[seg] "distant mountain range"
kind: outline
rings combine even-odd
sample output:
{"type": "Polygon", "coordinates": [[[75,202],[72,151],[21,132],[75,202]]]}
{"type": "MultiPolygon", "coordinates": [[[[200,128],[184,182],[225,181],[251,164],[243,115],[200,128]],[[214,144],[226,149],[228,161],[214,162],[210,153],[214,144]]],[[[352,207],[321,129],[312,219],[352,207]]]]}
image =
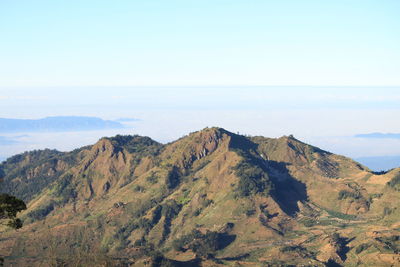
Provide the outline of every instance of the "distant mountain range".
{"type": "Polygon", "coordinates": [[[388,139],[400,139],[400,133],[370,133],[368,134],[359,134],[354,136],[354,137],[359,138],[371,138],[388,139]]]}
{"type": "MultiPolygon", "coordinates": [[[[115,129],[124,128],[123,124],[116,121],[104,120],[100,118],[94,117],[68,116],[58,116],[54,117],[48,117],[41,119],[20,119],[0,118],[0,133],[21,132],[45,132],[80,131],[96,130],[109,129],[115,129]]],[[[5,140],[0,139],[0,142],[4,142],[8,140],[5,140]]]]}
{"type": "Polygon", "coordinates": [[[37,150],[13,156],[0,164],[1,192],[12,194],[24,200],[29,208],[18,216],[25,222],[20,231],[0,231],[0,253],[5,259],[4,266],[195,266],[318,266],[399,266],[400,258],[400,168],[387,172],[377,173],[348,158],[333,154],[302,142],[291,136],[275,138],[241,136],[220,128],[206,128],[165,145],[146,137],[138,136],[118,136],[100,139],[96,144],[65,152],[53,150],[37,150]]]}

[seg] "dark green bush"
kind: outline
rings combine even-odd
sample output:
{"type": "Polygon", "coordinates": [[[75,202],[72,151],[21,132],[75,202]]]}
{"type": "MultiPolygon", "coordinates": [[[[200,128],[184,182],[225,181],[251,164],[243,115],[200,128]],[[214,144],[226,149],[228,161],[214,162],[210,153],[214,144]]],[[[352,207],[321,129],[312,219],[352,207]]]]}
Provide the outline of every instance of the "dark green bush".
{"type": "Polygon", "coordinates": [[[241,197],[249,196],[255,194],[260,193],[266,196],[268,195],[272,189],[272,184],[266,172],[258,166],[244,160],[236,165],[234,169],[238,178],[239,176],[238,192],[241,197]]]}
{"type": "Polygon", "coordinates": [[[180,178],[181,176],[178,167],[174,166],[173,166],[171,170],[168,173],[166,177],[165,183],[168,189],[172,189],[176,188],[179,184],[181,179],[180,178]]]}
{"type": "Polygon", "coordinates": [[[139,185],[135,185],[137,186],[134,186],[133,190],[136,192],[145,192],[145,188],[139,185]]]}
{"type": "Polygon", "coordinates": [[[339,192],[338,199],[341,200],[349,198],[356,199],[360,199],[362,197],[360,193],[361,192],[355,191],[357,192],[353,192],[345,190],[342,190],[339,192]]]}
{"type": "Polygon", "coordinates": [[[388,185],[391,189],[392,188],[397,191],[400,191],[400,174],[397,175],[391,180],[387,183],[387,187],[388,185]]]}
{"type": "Polygon", "coordinates": [[[138,157],[150,156],[154,156],[158,155],[163,146],[163,145],[155,141],[148,137],[144,137],[136,135],[132,136],[128,135],[118,135],[114,137],[109,138],[115,145],[121,149],[124,148],[130,153],[135,153],[138,157]]]}
{"type": "Polygon", "coordinates": [[[302,218],[299,222],[303,224],[303,225],[307,227],[311,227],[316,225],[318,224],[316,220],[312,218],[302,218]]]}
{"type": "Polygon", "coordinates": [[[55,206],[55,202],[51,202],[46,205],[39,208],[28,213],[28,217],[29,217],[35,220],[41,220],[43,219],[54,210],[55,206]]]}
{"type": "Polygon", "coordinates": [[[146,181],[152,184],[156,184],[158,181],[159,177],[157,176],[155,172],[151,172],[151,173],[147,178],[146,176],[146,181]]]}
{"type": "Polygon", "coordinates": [[[220,233],[216,232],[208,231],[204,234],[197,230],[193,230],[191,233],[180,238],[181,239],[174,240],[173,244],[173,248],[178,251],[184,251],[188,249],[192,250],[198,257],[207,258],[212,258],[216,251],[220,250],[224,248],[235,240],[235,236],[224,233],[220,233]]]}
{"type": "Polygon", "coordinates": [[[358,254],[359,254],[363,251],[367,249],[372,245],[370,244],[364,243],[356,247],[355,253],[358,254]]]}

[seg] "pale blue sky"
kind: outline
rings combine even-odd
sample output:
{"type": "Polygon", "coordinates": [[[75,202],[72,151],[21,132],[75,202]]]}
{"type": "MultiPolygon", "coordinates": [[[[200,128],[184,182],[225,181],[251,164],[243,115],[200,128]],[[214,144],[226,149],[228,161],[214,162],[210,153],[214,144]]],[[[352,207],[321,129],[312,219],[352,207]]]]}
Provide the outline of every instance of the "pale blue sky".
{"type": "Polygon", "coordinates": [[[191,85],[400,85],[400,0],[337,0],[333,1],[289,0],[272,1],[264,0],[157,0],[121,0],[117,1],[83,0],[0,0],[0,86],[84,86],[191,85]]]}

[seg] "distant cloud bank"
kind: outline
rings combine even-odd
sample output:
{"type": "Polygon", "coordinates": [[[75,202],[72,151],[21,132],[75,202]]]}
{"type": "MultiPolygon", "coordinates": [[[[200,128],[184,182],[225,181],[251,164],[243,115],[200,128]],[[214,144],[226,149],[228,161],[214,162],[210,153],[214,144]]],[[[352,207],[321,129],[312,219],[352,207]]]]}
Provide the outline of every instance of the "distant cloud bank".
{"type": "Polygon", "coordinates": [[[12,138],[7,137],[3,136],[0,136],[0,146],[3,145],[12,145],[18,143],[18,141],[17,141],[12,138]]]}
{"type": "Polygon", "coordinates": [[[357,138],[369,138],[386,139],[400,139],[400,133],[371,133],[367,134],[360,134],[354,136],[357,138]]]}
{"type": "Polygon", "coordinates": [[[135,122],[140,121],[140,119],[134,118],[119,118],[114,121],[119,122],[123,122],[121,123],[128,122],[135,122]]]}
{"type": "MultiPolygon", "coordinates": [[[[117,121],[104,120],[100,118],[93,117],[71,116],[58,116],[56,117],[48,117],[41,119],[18,119],[0,118],[0,133],[27,132],[57,132],[80,131],[102,130],[109,129],[119,129],[124,128],[123,124],[117,121]]],[[[0,139],[1,143],[14,141],[4,137],[0,139]]]]}

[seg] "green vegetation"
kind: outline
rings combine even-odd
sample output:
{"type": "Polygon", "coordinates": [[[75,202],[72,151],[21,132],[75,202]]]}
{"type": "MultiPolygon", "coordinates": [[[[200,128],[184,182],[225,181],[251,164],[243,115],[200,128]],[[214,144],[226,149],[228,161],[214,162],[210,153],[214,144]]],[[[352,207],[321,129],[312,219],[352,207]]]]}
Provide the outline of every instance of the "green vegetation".
{"type": "Polygon", "coordinates": [[[237,189],[240,196],[242,197],[251,196],[249,195],[260,193],[267,197],[272,189],[272,184],[269,179],[268,174],[259,167],[246,161],[241,161],[234,168],[237,176],[240,178],[239,183],[237,189]]]}
{"type": "Polygon", "coordinates": [[[312,218],[304,217],[306,218],[302,218],[302,219],[298,221],[301,223],[305,226],[308,227],[312,227],[318,224],[319,223],[315,220],[317,219],[312,218]]]}
{"type": "Polygon", "coordinates": [[[168,189],[173,189],[179,185],[181,179],[181,175],[178,168],[179,167],[173,166],[171,170],[168,173],[165,180],[165,183],[168,189]]]}
{"type": "Polygon", "coordinates": [[[357,254],[359,254],[365,250],[367,250],[370,246],[371,248],[371,244],[364,243],[356,247],[355,252],[357,254]]]}
{"type": "Polygon", "coordinates": [[[66,174],[58,181],[54,187],[53,196],[57,197],[59,201],[57,201],[59,205],[62,205],[66,203],[71,199],[75,198],[77,194],[74,189],[75,188],[73,184],[71,184],[73,176],[70,174],[66,174]]]}
{"type": "Polygon", "coordinates": [[[53,150],[45,149],[47,150],[36,150],[31,152],[27,152],[12,157],[8,159],[0,165],[0,178],[2,178],[2,183],[0,188],[0,192],[11,194],[27,202],[31,200],[34,196],[43,190],[47,186],[57,179],[63,172],[56,170],[57,163],[64,160],[66,154],[53,150]]]}
{"type": "Polygon", "coordinates": [[[396,209],[397,208],[394,208],[384,207],[383,212],[383,216],[387,216],[392,214],[396,209]]]}
{"type": "Polygon", "coordinates": [[[301,246],[287,246],[280,248],[280,251],[284,253],[295,253],[301,257],[304,258],[314,258],[316,255],[316,253],[312,252],[301,246]]]}
{"type": "Polygon", "coordinates": [[[1,224],[8,226],[15,229],[18,229],[22,227],[22,221],[18,218],[17,217],[17,213],[27,209],[27,207],[23,201],[13,196],[6,194],[0,194],[0,220],[1,224]]]}
{"type": "Polygon", "coordinates": [[[172,220],[178,215],[182,208],[182,205],[178,204],[175,200],[170,200],[165,203],[162,207],[162,214],[165,218],[163,228],[162,238],[159,242],[163,242],[166,240],[170,233],[170,229],[172,224],[172,220]]]}
{"type": "Polygon", "coordinates": [[[356,215],[346,214],[339,212],[331,210],[325,209],[328,213],[330,216],[341,219],[346,220],[356,220],[359,218],[356,215]]]}
{"type": "Polygon", "coordinates": [[[55,206],[55,202],[54,201],[49,203],[48,204],[38,208],[28,213],[28,217],[32,218],[34,220],[41,220],[43,219],[54,210],[55,206]]]}
{"type": "Polygon", "coordinates": [[[383,249],[384,249],[391,252],[396,254],[400,253],[400,236],[398,235],[392,235],[394,236],[381,237],[374,239],[383,244],[383,249]]]}
{"type": "Polygon", "coordinates": [[[137,192],[145,192],[145,188],[139,185],[135,185],[133,188],[134,191],[137,192]]]}
{"type": "Polygon", "coordinates": [[[155,141],[148,137],[144,137],[136,135],[132,136],[128,135],[118,135],[109,139],[115,145],[119,148],[124,148],[130,153],[134,154],[139,158],[147,156],[154,156],[158,155],[163,146],[163,145],[155,141]]]}
{"type": "Polygon", "coordinates": [[[225,233],[221,233],[209,231],[203,234],[199,230],[194,230],[189,234],[184,236],[178,239],[173,242],[173,246],[175,250],[180,251],[192,250],[198,257],[205,258],[213,258],[215,252],[224,248],[234,241],[235,236],[229,235],[225,233]]]}
{"type": "Polygon", "coordinates": [[[159,178],[156,174],[155,172],[151,172],[151,173],[147,178],[146,176],[146,181],[150,183],[151,184],[156,184],[158,182],[159,178]]]}
{"type": "Polygon", "coordinates": [[[393,189],[397,191],[400,191],[400,174],[398,174],[388,182],[387,185],[388,186],[393,189]]]}
{"type": "Polygon", "coordinates": [[[349,198],[354,199],[358,199],[362,198],[362,196],[360,192],[358,191],[354,192],[345,190],[341,190],[339,193],[338,199],[341,200],[349,198]]]}

